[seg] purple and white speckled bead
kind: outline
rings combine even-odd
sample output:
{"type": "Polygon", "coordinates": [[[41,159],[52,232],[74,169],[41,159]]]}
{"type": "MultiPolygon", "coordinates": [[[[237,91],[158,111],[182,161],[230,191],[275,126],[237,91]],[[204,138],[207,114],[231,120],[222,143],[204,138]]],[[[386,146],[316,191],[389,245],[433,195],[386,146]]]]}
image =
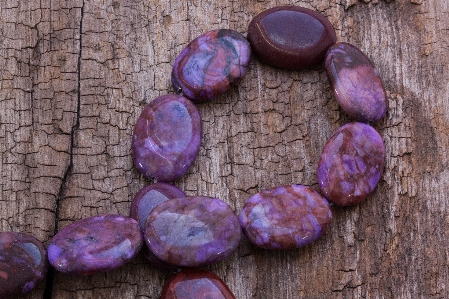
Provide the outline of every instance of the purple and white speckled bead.
{"type": "Polygon", "coordinates": [[[252,196],[247,202],[240,213],[239,218],[240,224],[245,234],[251,242],[260,247],[267,249],[290,249],[302,247],[314,241],[320,237],[331,221],[332,214],[327,200],[313,189],[309,187],[298,185],[291,185],[287,186],[280,186],[262,191],[252,196]]]}
{"type": "Polygon", "coordinates": [[[193,101],[198,102],[209,100],[227,91],[244,76],[249,65],[251,54],[251,49],[249,44],[245,37],[239,33],[235,31],[227,29],[220,29],[207,32],[198,37],[186,46],[175,60],[172,72],[172,82],[176,90],[182,91],[183,95],[193,101]]]}
{"type": "Polygon", "coordinates": [[[111,270],[119,267],[125,264],[134,258],[140,250],[143,244],[143,240],[141,231],[138,222],[133,219],[119,215],[102,215],[88,218],[77,221],[61,229],[53,238],[48,248],[48,258],[50,263],[57,271],[74,275],[89,275],[111,270]]]}
{"type": "Polygon", "coordinates": [[[201,117],[195,105],[189,100],[183,97],[176,95],[164,95],[155,99],[146,106],[138,119],[134,128],[132,146],[134,163],[136,167],[141,173],[147,177],[157,179],[158,181],[169,182],[174,180],[185,174],[194,161],[198,153],[200,147],[202,136],[202,128],[201,117]]]}
{"type": "Polygon", "coordinates": [[[329,200],[339,205],[346,206],[358,204],[366,198],[375,188],[379,181],[385,165],[385,147],[382,139],[378,132],[370,126],[363,123],[354,122],[345,125],[335,131],[324,147],[319,162],[317,174],[320,188],[324,196],[329,200]]]}
{"type": "Polygon", "coordinates": [[[237,247],[241,238],[241,231],[237,217],[226,203],[218,199],[206,197],[186,197],[169,200],[158,205],[150,214],[145,225],[145,240],[150,250],[160,259],[174,265],[192,267],[204,265],[219,261],[229,256],[237,247]]]}
{"type": "Polygon", "coordinates": [[[352,119],[362,122],[376,122],[385,116],[387,106],[385,89],[379,74],[377,70],[367,56],[356,47],[347,43],[341,42],[335,44],[329,48],[326,55],[325,66],[328,78],[333,90],[334,96],[342,108],[352,119]]]}

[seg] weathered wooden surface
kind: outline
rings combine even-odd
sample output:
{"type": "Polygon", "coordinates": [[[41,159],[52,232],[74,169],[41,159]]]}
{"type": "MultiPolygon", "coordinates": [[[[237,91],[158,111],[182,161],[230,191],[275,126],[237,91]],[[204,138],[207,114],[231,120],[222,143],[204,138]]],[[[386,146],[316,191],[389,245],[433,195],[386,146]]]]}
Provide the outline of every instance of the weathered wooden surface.
{"type": "MultiPolygon", "coordinates": [[[[7,0],[0,4],[0,230],[28,231],[47,244],[57,229],[75,220],[103,213],[128,214],[130,201],[136,192],[148,182],[133,168],[130,147],[133,126],[143,106],[157,96],[172,91],[170,81],[171,66],[176,56],[189,41],[209,29],[230,28],[245,34],[250,19],[264,9],[287,3],[313,8],[327,16],[336,29],[339,40],[351,42],[361,48],[374,62],[383,77],[388,93],[389,115],[376,126],[387,144],[387,166],[382,181],[372,197],[357,207],[335,208],[332,226],[320,240],[304,249],[286,252],[271,252],[257,249],[244,240],[236,253],[224,261],[209,267],[226,281],[237,297],[242,299],[257,298],[449,298],[449,220],[446,197],[449,186],[448,156],[445,149],[449,146],[449,53],[449,2],[444,0],[340,0],[264,1],[86,0],[53,1],[49,0],[7,0]]],[[[317,187],[316,170],[319,152],[332,132],[348,121],[332,97],[323,68],[299,72],[281,71],[266,66],[253,59],[248,73],[239,86],[211,103],[198,106],[203,116],[204,138],[200,154],[190,172],[175,183],[188,194],[218,197],[229,203],[238,213],[248,197],[259,190],[281,184],[298,183],[317,187]]],[[[90,277],[71,277],[54,273],[27,298],[157,298],[167,273],[152,269],[141,257],[122,269],[90,277]]]]}

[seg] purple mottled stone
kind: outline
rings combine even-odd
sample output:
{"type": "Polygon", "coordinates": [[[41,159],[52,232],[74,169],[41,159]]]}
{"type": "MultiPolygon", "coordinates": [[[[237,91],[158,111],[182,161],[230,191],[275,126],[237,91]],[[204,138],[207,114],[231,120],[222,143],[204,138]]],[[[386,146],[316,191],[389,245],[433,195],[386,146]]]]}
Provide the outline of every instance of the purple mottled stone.
{"type": "Polygon", "coordinates": [[[324,147],[320,158],[317,172],[319,185],[323,195],[329,200],[339,205],[343,206],[356,205],[365,199],[375,188],[379,181],[385,165],[385,147],[381,137],[377,131],[369,125],[357,122],[353,122],[345,125],[335,131],[324,147]]]}
{"type": "Polygon", "coordinates": [[[323,62],[326,51],[330,46],[336,42],[336,33],[331,23],[323,16],[317,12],[306,8],[295,6],[279,6],[264,11],[257,15],[250,23],[248,29],[248,40],[254,53],[262,62],[271,66],[286,69],[300,69],[314,66],[323,62]]]}
{"type": "MultiPolygon", "coordinates": [[[[135,196],[131,204],[130,217],[138,221],[142,229],[144,228],[145,222],[149,214],[157,205],[170,199],[185,197],[186,196],[183,191],[172,185],[164,183],[154,183],[142,188],[135,196]]],[[[177,268],[177,266],[171,265],[157,258],[152,252],[148,250],[147,246],[143,246],[142,253],[151,265],[162,270],[169,270],[177,268]]]]}
{"type": "Polygon", "coordinates": [[[159,258],[171,264],[192,267],[204,265],[219,261],[229,256],[238,246],[241,236],[241,230],[237,218],[229,206],[221,200],[207,197],[186,197],[173,199],[160,204],[150,213],[145,225],[145,240],[150,250],[159,258]]]}
{"type": "Polygon", "coordinates": [[[137,255],[141,248],[143,243],[142,234],[138,222],[133,219],[119,215],[102,215],[79,220],[65,227],[54,236],[48,248],[48,258],[50,263],[57,271],[73,275],[90,275],[115,269],[125,264],[131,260],[137,255]]]}
{"type": "Polygon", "coordinates": [[[202,130],[201,117],[198,110],[192,102],[185,98],[177,95],[164,95],[155,99],[145,107],[137,121],[134,129],[132,145],[134,163],[137,169],[147,177],[166,182],[172,181],[180,177],[185,174],[197,156],[201,144],[202,134],[202,130]]]}
{"type": "Polygon", "coordinates": [[[48,269],[47,255],[42,243],[32,236],[27,234],[15,232],[0,232],[0,298],[11,298],[31,291],[38,283],[44,279],[48,269]]]}
{"type": "Polygon", "coordinates": [[[251,242],[260,247],[267,249],[279,249],[283,250],[297,248],[304,246],[314,241],[321,236],[331,221],[332,215],[328,201],[316,191],[309,187],[298,185],[289,185],[287,186],[280,186],[265,190],[254,195],[247,201],[239,215],[240,224],[245,234],[251,242]]]}
{"type": "Polygon", "coordinates": [[[375,122],[383,118],[386,112],[387,106],[385,90],[379,74],[377,70],[365,54],[351,44],[340,42],[330,47],[326,55],[325,66],[328,78],[333,90],[334,96],[344,111],[352,118],[357,121],[364,122],[375,122]]]}
{"type": "Polygon", "coordinates": [[[245,74],[249,64],[251,56],[251,49],[248,42],[243,35],[235,31],[227,29],[216,30],[210,31],[198,37],[186,46],[175,61],[172,72],[172,82],[176,90],[181,90],[184,96],[196,102],[200,102],[209,100],[229,90],[233,84],[237,83],[245,74]]]}

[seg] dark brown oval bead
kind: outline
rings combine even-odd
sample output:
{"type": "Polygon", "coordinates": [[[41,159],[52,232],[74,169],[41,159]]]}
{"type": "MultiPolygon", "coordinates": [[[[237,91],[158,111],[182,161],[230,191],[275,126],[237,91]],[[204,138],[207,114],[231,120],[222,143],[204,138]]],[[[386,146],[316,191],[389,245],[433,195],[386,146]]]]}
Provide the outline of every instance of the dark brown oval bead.
{"type": "Polygon", "coordinates": [[[48,264],[46,256],[46,252],[41,242],[32,236],[26,234],[15,232],[0,232],[0,298],[18,295],[26,293],[32,290],[40,281],[44,279],[48,269],[48,264]]]}
{"type": "Polygon", "coordinates": [[[299,69],[311,67],[323,62],[327,49],[336,42],[336,33],[331,23],[323,16],[317,12],[306,8],[295,6],[279,6],[264,11],[258,15],[250,22],[247,37],[253,52],[262,62],[271,66],[286,69],[299,69]]]}
{"type": "Polygon", "coordinates": [[[198,299],[207,299],[211,298],[216,299],[235,299],[235,297],[223,281],[215,274],[209,271],[193,268],[184,268],[178,273],[170,277],[165,284],[161,294],[160,299],[189,299],[193,298],[198,299]]]}

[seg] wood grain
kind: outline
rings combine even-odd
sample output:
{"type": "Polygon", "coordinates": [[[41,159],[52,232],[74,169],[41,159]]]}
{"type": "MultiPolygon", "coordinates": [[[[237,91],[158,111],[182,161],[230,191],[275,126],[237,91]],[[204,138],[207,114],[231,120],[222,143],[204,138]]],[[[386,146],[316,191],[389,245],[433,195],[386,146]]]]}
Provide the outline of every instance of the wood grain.
{"type": "MultiPolygon", "coordinates": [[[[229,28],[245,34],[248,23],[258,12],[277,5],[292,4],[312,8],[327,16],[336,29],[339,40],[354,43],[371,58],[383,78],[387,90],[389,107],[387,117],[375,126],[385,140],[387,151],[386,170],[376,192],[365,202],[353,208],[333,208],[334,217],[330,229],[316,242],[300,250],[275,252],[258,249],[243,240],[236,253],[226,260],[207,267],[220,275],[239,299],[292,298],[449,298],[449,220],[446,195],[449,188],[448,154],[449,138],[449,34],[449,2],[436,0],[368,0],[238,1],[112,0],[27,1],[10,0],[0,3],[0,230],[29,232],[47,244],[57,230],[78,219],[105,213],[128,214],[131,200],[138,190],[149,183],[133,168],[130,148],[133,126],[143,107],[157,96],[171,92],[170,74],[173,61],[187,43],[205,31],[220,28],[229,28]]],[[[316,168],[321,149],[333,131],[350,121],[339,108],[329,88],[323,67],[297,72],[277,70],[262,64],[253,58],[247,75],[235,89],[209,103],[198,105],[203,118],[204,134],[199,156],[187,175],[174,183],[189,195],[214,196],[226,201],[238,213],[247,199],[260,190],[278,185],[296,183],[317,187],[316,168]]],[[[120,269],[91,277],[71,277],[53,272],[27,298],[158,298],[167,273],[153,269],[141,258],[120,269]]]]}

